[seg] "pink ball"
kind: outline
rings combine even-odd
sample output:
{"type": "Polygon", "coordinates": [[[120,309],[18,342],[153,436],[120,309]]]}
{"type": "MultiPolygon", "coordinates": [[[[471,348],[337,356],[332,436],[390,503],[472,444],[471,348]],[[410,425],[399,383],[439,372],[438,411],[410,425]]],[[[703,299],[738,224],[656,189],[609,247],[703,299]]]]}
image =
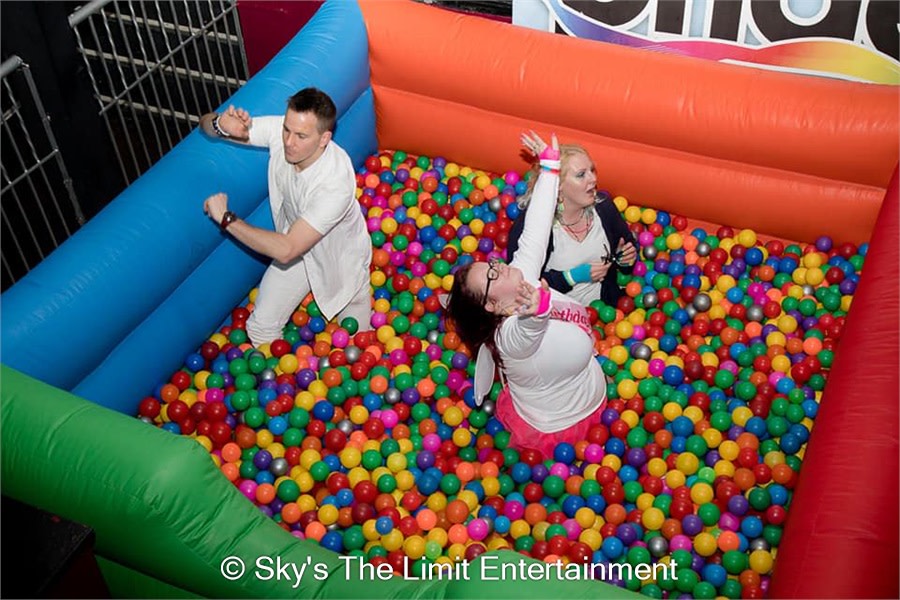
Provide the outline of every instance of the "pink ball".
{"type": "Polygon", "coordinates": [[[721,369],[725,369],[732,373],[737,376],[739,369],[738,365],[734,361],[730,360],[726,360],[721,363],[720,366],[721,369]]]}
{"type": "Polygon", "coordinates": [[[648,231],[643,231],[638,237],[638,243],[644,247],[653,245],[655,237],[652,233],[648,231]]]}
{"type": "Polygon", "coordinates": [[[661,377],[663,374],[666,366],[664,360],[657,358],[650,360],[648,367],[648,372],[653,376],[657,377],[661,377]]]}
{"type": "Polygon", "coordinates": [[[518,173],[514,171],[507,171],[504,176],[504,180],[506,184],[512,186],[516,185],[520,181],[520,177],[518,173]]]}
{"type": "Polygon", "coordinates": [[[349,333],[345,329],[339,328],[332,333],[332,342],[335,348],[344,348],[348,345],[349,341],[349,333]]]}
{"type": "Polygon", "coordinates": [[[423,449],[429,451],[434,452],[439,450],[442,442],[440,436],[435,433],[429,433],[423,437],[422,441],[422,445],[423,449]]]}
{"type": "Polygon", "coordinates": [[[399,421],[399,417],[396,412],[391,409],[388,409],[381,412],[380,418],[386,428],[392,428],[397,425],[399,421]]]}
{"type": "Polygon", "coordinates": [[[566,530],[568,539],[574,541],[578,539],[582,531],[581,527],[575,519],[566,519],[562,524],[566,530]]]}
{"type": "Polygon", "coordinates": [[[568,478],[569,474],[569,470],[568,466],[562,463],[556,463],[551,466],[550,471],[550,475],[555,475],[564,479],[568,478]]]}
{"type": "Polygon", "coordinates": [[[646,336],[646,332],[645,328],[641,325],[635,325],[633,328],[632,339],[639,340],[643,340],[646,336]]]}
{"type": "Polygon", "coordinates": [[[387,317],[385,313],[373,312],[371,319],[371,323],[373,327],[377,328],[385,325],[387,321],[387,317]]]}
{"type": "Polygon", "coordinates": [[[467,528],[470,538],[476,541],[483,540],[489,534],[489,527],[485,520],[479,518],[475,518],[470,521],[467,528]]]}
{"type": "Polygon", "coordinates": [[[633,274],[638,277],[646,276],[647,272],[647,267],[645,263],[641,261],[637,261],[634,266],[633,270],[633,274]]]}
{"type": "Polygon", "coordinates": [[[691,539],[687,535],[681,534],[676,534],[671,540],[669,546],[669,551],[682,550],[691,550],[692,544],[691,539]]]}
{"type": "Polygon", "coordinates": [[[319,358],[315,356],[312,356],[308,358],[309,366],[309,368],[315,371],[317,371],[319,367],[319,358]]]}
{"type": "Polygon", "coordinates": [[[504,506],[504,515],[511,520],[516,520],[521,518],[524,514],[524,506],[520,502],[516,501],[508,501],[504,506]]]}
{"type": "Polygon", "coordinates": [[[248,479],[242,481],[239,487],[240,491],[249,499],[252,501],[255,500],[255,496],[257,487],[257,483],[255,481],[248,479]]]}
{"type": "Polygon", "coordinates": [[[421,243],[417,241],[412,241],[409,245],[407,249],[407,254],[411,256],[418,256],[422,253],[424,249],[421,243]]]}
{"type": "Polygon", "coordinates": [[[719,527],[723,530],[733,531],[737,531],[740,527],[740,519],[736,516],[730,513],[726,512],[721,515],[719,522],[719,527]]]}
{"type": "Polygon", "coordinates": [[[220,388],[207,388],[205,398],[207,403],[224,402],[224,391],[220,388]]]}
{"type": "Polygon", "coordinates": [[[380,230],[381,222],[379,217],[370,217],[367,221],[367,229],[370,234],[376,231],[380,230]]]}
{"type": "Polygon", "coordinates": [[[591,443],[585,448],[584,452],[585,460],[593,464],[597,464],[601,462],[605,454],[603,447],[596,443],[591,443]]]}
{"type": "Polygon", "coordinates": [[[417,262],[413,264],[411,270],[413,277],[423,277],[428,273],[428,269],[426,264],[421,262],[417,262]]]}

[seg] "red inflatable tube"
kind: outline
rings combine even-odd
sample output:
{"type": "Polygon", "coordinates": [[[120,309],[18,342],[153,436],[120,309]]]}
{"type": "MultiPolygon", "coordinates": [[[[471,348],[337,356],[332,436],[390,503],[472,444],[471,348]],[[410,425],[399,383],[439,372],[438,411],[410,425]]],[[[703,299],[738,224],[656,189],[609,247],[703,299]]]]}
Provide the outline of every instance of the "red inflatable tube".
{"type": "Polygon", "coordinates": [[[879,214],[861,278],[813,429],[777,559],[769,597],[778,598],[900,598],[898,578],[898,473],[900,469],[898,437],[898,330],[898,240],[900,236],[900,202],[898,198],[898,174],[896,169],[879,214]]]}

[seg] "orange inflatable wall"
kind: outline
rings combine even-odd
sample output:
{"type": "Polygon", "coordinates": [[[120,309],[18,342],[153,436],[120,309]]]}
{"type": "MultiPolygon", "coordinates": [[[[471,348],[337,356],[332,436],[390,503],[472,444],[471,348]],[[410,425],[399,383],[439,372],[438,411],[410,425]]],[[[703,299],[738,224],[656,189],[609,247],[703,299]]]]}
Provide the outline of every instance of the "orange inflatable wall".
{"type": "Polygon", "coordinates": [[[789,240],[810,241],[825,233],[838,241],[867,241],[898,158],[898,88],[856,83],[760,70],[561,36],[437,9],[412,2],[368,0],[361,3],[369,37],[371,74],[380,146],[434,156],[493,171],[524,170],[518,135],[525,128],[557,132],[563,141],[583,143],[596,161],[602,187],[633,202],[717,224],[732,224],[789,240]]]}

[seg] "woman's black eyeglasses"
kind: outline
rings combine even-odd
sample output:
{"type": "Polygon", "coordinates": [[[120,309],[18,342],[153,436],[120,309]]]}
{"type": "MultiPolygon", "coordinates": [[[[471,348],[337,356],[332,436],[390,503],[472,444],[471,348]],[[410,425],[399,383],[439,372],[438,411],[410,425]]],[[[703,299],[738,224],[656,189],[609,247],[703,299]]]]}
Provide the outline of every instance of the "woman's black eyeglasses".
{"type": "Polygon", "coordinates": [[[491,283],[499,277],[499,269],[500,259],[495,258],[488,261],[487,282],[483,299],[482,304],[484,307],[488,300],[488,296],[491,283]]]}

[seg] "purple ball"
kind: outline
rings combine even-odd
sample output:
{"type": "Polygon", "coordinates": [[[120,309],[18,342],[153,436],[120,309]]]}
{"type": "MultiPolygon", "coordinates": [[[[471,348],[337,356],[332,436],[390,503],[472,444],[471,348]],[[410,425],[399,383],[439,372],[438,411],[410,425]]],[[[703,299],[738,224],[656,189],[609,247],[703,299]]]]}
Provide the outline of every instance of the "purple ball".
{"type": "Polygon", "coordinates": [[[736,441],[740,434],[744,432],[744,428],[737,425],[732,425],[729,429],[727,433],[728,439],[732,441],[736,441]]]}
{"type": "Polygon", "coordinates": [[[684,534],[691,537],[695,536],[703,530],[704,526],[703,522],[700,517],[694,514],[684,515],[682,522],[682,529],[684,534]]]}
{"type": "Polygon", "coordinates": [[[312,382],[316,380],[317,376],[315,372],[311,369],[303,369],[298,372],[295,378],[297,383],[301,390],[306,390],[312,382]]]}
{"type": "Polygon", "coordinates": [[[743,495],[737,494],[728,499],[727,505],[727,510],[732,514],[739,517],[745,515],[749,508],[749,502],[743,495]]]}
{"type": "Polygon", "coordinates": [[[550,473],[548,468],[543,464],[538,464],[532,467],[532,472],[531,477],[532,481],[539,484],[543,482],[550,473]]]}
{"type": "Polygon", "coordinates": [[[609,426],[615,421],[619,418],[619,413],[615,410],[610,408],[606,408],[601,415],[601,423],[607,426],[609,426]]]}
{"type": "Polygon", "coordinates": [[[235,359],[243,356],[243,352],[237,347],[231,347],[226,353],[226,358],[229,362],[235,359]]]}
{"type": "Polygon", "coordinates": [[[486,253],[490,252],[494,250],[494,245],[493,241],[489,238],[481,238],[478,243],[478,250],[481,252],[486,253]]]}
{"type": "Polygon", "coordinates": [[[647,462],[647,455],[643,448],[637,447],[635,448],[630,448],[626,454],[626,462],[633,467],[639,468],[647,462]]]}
{"type": "Polygon", "coordinates": [[[694,571],[699,573],[705,565],[706,563],[704,558],[692,552],[692,558],[691,567],[694,571]]]}
{"type": "Polygon", "coordinates": [[[404,403],[409,405],[413,405],[417,403],[420,399],[420,395],[418,391],[414,387],[410,387],[403,391],[401,397],[404,403]]]}
{"type": "Polygon", "coordinates": [[[434,466],[435,462],[435,457],[433,453],[427,450],[423,450],[418,453],[416,459],[416,463],[419,469],[423,470],[434,466]]]}
{"type": "Polygon", "coordinates": [[[831,238],[827,236],[821,236],[816,240],[815,245],[818,251],[823,252],[827,252],[831,250],[833,246],[833,242],[831,238]]]}
{"type": "Polygon", "coordinates": [[[638,534],[634,527],[632,527],[630,523],[624,523],[617,526],[615,535],[619,538],[626,547],[629,546],[638,539],[638,534]]]}
{"type": "Polygon", "coordinates": [[[272,454],[266,450],[260,450],[253,456],[253,464],[259,469],[267,469],[270,465],[273,459],[272,454]]]}

